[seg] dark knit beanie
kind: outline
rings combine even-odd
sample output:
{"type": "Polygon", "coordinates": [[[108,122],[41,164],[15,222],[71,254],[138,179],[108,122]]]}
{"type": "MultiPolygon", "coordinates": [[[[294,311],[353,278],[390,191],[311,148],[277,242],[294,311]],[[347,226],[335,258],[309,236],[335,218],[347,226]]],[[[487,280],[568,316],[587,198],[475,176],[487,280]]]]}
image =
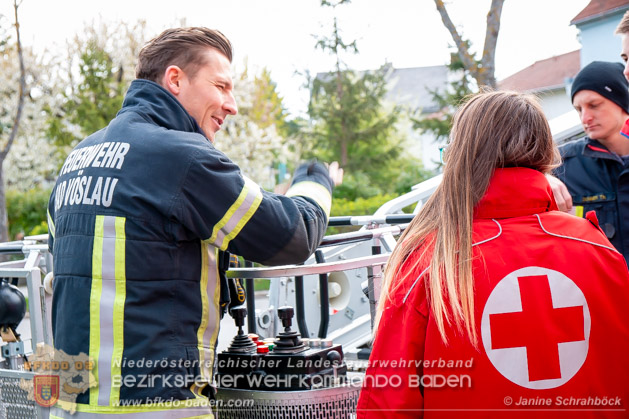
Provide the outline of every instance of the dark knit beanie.
{"type": "Polygon", "coordinates": [[[624,66],[620,63],[594,61],[583,68],[577,75],[572,85],[571,96],[572,101],[576,93],[582,90],[590,90],[595,92],[610,100],[629,113],[629,85],[623,74],[624,66]]]}

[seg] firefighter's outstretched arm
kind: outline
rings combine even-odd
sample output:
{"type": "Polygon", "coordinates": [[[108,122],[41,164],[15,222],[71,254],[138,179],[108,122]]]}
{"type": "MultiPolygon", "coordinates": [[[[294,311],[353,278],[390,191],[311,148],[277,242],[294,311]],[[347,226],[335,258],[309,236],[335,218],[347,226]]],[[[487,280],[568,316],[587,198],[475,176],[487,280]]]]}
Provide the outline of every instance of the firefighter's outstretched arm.
{"type": "Polygon", "coordinates": [[[313,162],[302,164],[295,172],[292,183],[285,195],[276,194],[265,191],[241,172],[226,156],[214,149],[214,153],[199,154],[191,164],[181,197],[182,202],[175,207],[174,217],[189,229],[200,235],[205,242],[254,262],[272,265],[300,263],[306,260],[316,249],[325,233],[330,212],[333,185],[343,176],[337,165],[327,167],[321,163],[313,162]],[[329,172],[335,172],[335,181],[330,177],[329,172]]]}

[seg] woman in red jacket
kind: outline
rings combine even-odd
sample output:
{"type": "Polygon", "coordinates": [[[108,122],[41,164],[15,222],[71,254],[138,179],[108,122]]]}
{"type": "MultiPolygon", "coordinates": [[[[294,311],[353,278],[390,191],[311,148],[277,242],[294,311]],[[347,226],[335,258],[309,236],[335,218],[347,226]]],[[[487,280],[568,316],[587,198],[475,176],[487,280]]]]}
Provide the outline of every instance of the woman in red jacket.
{"type": "Polygon", "coordinates": [[[401,237],[389,261],[378,306],[377,332],[358,406],[358,418],[481,417],[557,417],[629,417],[629,277],[625,261],[600,230],[594,214],[582,219],[558,211],[545,175],[559,163],[559,156],[541,107],[533,97],[512,92],[491,92],[478,94],[462,106],[455,117],[446,154],[443,181],[401,237]]]}

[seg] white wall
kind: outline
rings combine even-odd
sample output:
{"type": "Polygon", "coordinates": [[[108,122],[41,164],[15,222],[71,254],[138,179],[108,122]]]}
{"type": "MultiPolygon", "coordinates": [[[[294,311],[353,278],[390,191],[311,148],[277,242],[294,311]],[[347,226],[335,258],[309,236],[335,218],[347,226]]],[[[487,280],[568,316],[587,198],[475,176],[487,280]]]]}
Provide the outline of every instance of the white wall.
{"type": "Polygon", "coordinates": [[[561,88],[538,94],[545,114],[549,120],[566,113],[574,109],[569,96],[564,88],[561,88]]]}

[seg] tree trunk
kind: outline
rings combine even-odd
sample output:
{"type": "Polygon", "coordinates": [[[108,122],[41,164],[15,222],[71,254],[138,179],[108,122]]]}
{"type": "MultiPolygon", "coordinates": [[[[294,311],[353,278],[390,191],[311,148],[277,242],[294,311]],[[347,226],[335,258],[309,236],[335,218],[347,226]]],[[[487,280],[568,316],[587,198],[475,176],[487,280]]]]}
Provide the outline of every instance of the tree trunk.
{"type": "Polygon", "coordinates": [[[5,242],[9,240],[8,227],[8,216],[6,202],[6,196],[4,182],[3,169],[3,165],[4,161],[0,161],[0,242],[5,242]]]}
{"type": "Polygon", "coordinates": [[[443,0],[434,0],[443,23],[450,33],[455,43],[460,58],[465,68],[476,81],[479,87],[488,86],[495,89],[497,85],[495,78],[495,52],[498,34],[499,33],[502,8],[505,0],[492,0],[491,6],[487,16],[487,24],[483,55],[480,62],[476,61],[468,49],[467,44],[459,34],[448,14],[445,6],[443,0]]]}
{"type": "Polygon", "coordinates": [[[485,41],[482,60],[481,61],[481,75],[483,84],[491,87],[495,89],[498,86],[495,78],[495,53],[498,35],[500,27],[500,19],[504,0],[492,0],[491,6],[487,16],[487,21],[485,41]]]}

